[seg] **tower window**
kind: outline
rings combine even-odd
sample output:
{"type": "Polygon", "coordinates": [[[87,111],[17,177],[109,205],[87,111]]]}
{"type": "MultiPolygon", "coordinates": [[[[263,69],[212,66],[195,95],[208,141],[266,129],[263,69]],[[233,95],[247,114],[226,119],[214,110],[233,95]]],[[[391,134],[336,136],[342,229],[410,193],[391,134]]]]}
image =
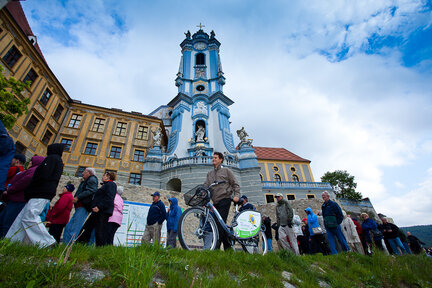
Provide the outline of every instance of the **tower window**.
{"type": "Polygon", "coordinates": [[[205,65],[205,55],[202,53],[197,53],[196,56],[196,65],[205,65]]]}
{"type": "Polygon", "coordinates": [[[196,90],[200,92],[205,90],[205,87],[202,85],[198,85],[196,88],[196,90]]]}

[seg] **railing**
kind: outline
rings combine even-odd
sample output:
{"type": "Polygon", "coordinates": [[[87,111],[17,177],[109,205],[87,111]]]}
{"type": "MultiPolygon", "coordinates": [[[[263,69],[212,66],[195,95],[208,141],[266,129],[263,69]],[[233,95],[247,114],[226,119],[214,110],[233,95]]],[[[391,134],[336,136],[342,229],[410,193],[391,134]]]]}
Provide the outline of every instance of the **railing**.
{"type": "MultiPolygon", "coordinates": [[[[173,158],[167,161],[162,164],[162,170],[189,165],[212,165],[212,157],[210,156],[199,156],[197,157],[173,158]]],[[[223,162],[223,166],[234,167],[238,168],[238,163],[237,161],[225,158],[223,162]]]]}
{"type": "Polygon", "coordinates": [[[261,181],[262,185],[263,188],[267,188],[268,189],[272,188],[279,189],[327,189],[332,190],[332,186],[329,183],[325,182],[299,182],[277,181],[261,181]]]}

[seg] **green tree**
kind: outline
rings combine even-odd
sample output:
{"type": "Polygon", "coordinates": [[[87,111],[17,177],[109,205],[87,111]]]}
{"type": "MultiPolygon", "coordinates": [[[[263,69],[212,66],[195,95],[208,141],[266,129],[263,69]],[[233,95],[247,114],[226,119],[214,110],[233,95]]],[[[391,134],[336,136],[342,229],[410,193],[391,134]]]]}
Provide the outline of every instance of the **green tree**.
{"type": "Polygon", "coordinates": [[[28,109],[27,107],[30,102],[29,98],[23,97],[22,92],[25,88],[29,88],[30,80],[25,83],[18,80],[13,77],[6,78],[3,74],[4,67],[0,65],[0,121],[2,121],[6,129],[11,129],[17,120],[18,117],[22,116],[24,112],[28,114],[28,109]]]}
{"type": "Polygon", "coordinates": [[[350,175],[346,170],[342,171],[343,170],[337,170],[333,172],[327,172],[321,177],[321,181],[330,183],[335,193],[337,198],[342,198],[354,200],[358,201],[362,199],[362,195],[360,192],[356,192],[355,189],[357,187],[357,183],[355,183],[355,177],[350,175]]]}

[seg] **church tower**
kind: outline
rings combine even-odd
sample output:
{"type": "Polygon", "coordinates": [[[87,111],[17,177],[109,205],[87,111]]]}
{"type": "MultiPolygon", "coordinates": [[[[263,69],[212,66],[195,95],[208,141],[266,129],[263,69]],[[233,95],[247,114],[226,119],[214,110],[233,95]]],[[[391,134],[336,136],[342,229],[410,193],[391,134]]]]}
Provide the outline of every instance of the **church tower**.
{"type": "Polygon", "coordinates": [[[185,34],[185,39],[180,43],[181,55],[179,69],[174,83],[178,88],[178,94],[165,106],[161,106],[150,115],[162,117],[165,115],[164,123],[167,128],[168,144],[165,148],[160,146],[158,135],[154,134],[154,142],[153,149],[149,150],[145,160],[142,176],[142,185],[184,192],[204,182],[206,174],[212,167],[212,158],[213,152],[221,152],[226,156],[223,165],[230,167],[236,176],[242,189],[249,186],[249,190],[262,194],[257,158],[251,145],[252,139],[246,139],[247,135],[243,128],[237,132],[240,138],[240,144],[236,145],[230,127],[230,113],[229,108],[234,102],[223,93],[225,79],[221,64],[220,49],[221,44],[215,37],[215,33],[211,30],[210,35],[203,31],[200,24],[200,29],[192,35],[189,31],[185,34]],[[155,179],[160,179],[160,183],[155,183],[155,179]]]}

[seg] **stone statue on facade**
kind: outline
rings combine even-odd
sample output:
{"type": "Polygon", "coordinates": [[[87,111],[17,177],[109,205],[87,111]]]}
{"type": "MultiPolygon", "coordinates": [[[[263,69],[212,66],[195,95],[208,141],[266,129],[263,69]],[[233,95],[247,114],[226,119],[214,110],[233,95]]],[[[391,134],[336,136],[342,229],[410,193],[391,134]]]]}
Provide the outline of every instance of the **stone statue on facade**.
{"type": "Polygon", "coordinates": [[[196,138],[196,142],[205,142],[205,138],[204,140],[205,134],[205,129],[202,125],[198,125],[198,128],[196,132],[195,133],[196,138]]]}
{"type": "Polygon", "coordinates": [[[197,102],[195,107],[194,108],[194,115],[200,114],[207,115],[207,110],[206,106],[204,102],[200,101],[201,102],[197,102]]]}
{"type": "Polygon", "coordinates": [[[191,33],[189,30],[185,33],[184,33],[187,39],[190,39],[191,37],[191,33]]]}
{"type": "Polygon", "coordinates": [[[240,138],[240,142],[238,146],[240,147],[244,145],[249,146],[249,148],[252,144],[253,139],[248,139],[245,137],[249,136],[245,130],[243,126],[242,128],[236,131],[239,138],[240,138]]]}
{"type": "Polygon", "coordinates": [[[160,146],[162,138],[161,128],[159,126],[158,128],[153,131],[152,130],[153,138],[153,148],[157,146],[160,146]]]}

